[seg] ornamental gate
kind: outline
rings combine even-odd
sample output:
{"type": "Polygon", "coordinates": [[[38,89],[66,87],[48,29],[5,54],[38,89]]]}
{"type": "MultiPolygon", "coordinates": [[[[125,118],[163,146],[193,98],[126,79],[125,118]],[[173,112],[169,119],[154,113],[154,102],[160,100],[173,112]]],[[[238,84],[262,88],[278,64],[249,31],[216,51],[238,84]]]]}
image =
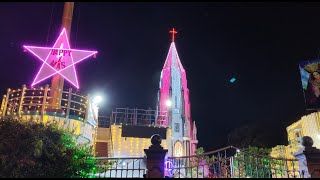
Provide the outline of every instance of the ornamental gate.
{"type": "MultiPolygon", "coordinates": [[[[273,158],[269,156],[263,156],[250,153],[231,146],[223,148],[214,151],[204,153],[200,155],[176,157],[167,157],[164,164],[165,176],[176,178],[303,178],[303,173],[299,171],[297,160],[291,159],[273,158]]],[[[143,178],[143,175],[147,172],[146,167],[146,157],[129,157],[127,158],[97,158],[98,164],[98,172],[94,174],[96,177],[107,178],[113,177],[128,178],[143,178]]]]}

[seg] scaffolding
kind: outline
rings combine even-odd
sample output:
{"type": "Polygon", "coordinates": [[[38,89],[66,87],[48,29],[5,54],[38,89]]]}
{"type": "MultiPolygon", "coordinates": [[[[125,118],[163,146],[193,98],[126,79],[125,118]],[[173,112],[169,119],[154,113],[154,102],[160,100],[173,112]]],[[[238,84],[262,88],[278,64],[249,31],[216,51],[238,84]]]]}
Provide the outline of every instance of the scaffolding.
{"type": "Polygon", "coordinates": [[[118,125],[122,125],[122,124],[126,125],[143,126],[161,126],[162,123],[158,123],[167,116],[167,111],[163,112],[155,110],[150,109],[152,108],[147,109],[129,108],[116,108],[116,109],[112,111],[110,122],[110,124],[118,125]]]}

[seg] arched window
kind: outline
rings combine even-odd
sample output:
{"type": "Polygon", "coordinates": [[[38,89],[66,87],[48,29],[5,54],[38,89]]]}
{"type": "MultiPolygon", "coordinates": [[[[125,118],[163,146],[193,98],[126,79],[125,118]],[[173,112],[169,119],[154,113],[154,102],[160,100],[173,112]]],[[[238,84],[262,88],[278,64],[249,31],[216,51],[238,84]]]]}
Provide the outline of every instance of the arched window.
{"type": "Polygon", "coordinates": [[[174,155],[175,157],[179,157],[183,155],[183,146],[181,142],[179,141],[177,141],[174,146],[174,155]]]}

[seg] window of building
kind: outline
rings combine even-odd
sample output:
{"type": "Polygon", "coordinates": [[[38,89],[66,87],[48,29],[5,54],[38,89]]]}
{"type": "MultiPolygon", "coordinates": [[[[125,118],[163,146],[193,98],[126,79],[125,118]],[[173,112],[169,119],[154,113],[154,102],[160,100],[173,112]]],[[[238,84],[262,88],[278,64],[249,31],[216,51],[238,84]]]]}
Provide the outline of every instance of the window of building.
{"type": "Polygon", "coordinates": [[[175,108],[177,108],[177,96],[175,96],[175,108]]]}
{"type": "Polygon", "coordinates": [[[183,154],[183,146],[181,142],[179,141],[177,141],[174,146],[174,156],[177,157],[184,155],[183,154]]]}
{"type": "Polygon", "coordinates": [[[174,123],[174,130],[175,132],[179,132],[180,128],[179,124],[180,125],[179,123],[174,123]]]}

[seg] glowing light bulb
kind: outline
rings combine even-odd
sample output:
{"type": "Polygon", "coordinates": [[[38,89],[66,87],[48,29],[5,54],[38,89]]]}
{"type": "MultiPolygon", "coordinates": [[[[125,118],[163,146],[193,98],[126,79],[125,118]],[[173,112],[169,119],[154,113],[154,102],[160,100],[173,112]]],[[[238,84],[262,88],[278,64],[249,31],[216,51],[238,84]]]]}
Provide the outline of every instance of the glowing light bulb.
{"type": "Polygon", "coordinates": [[[167,107],[171,107],[172,103],[170,99],[169,99],[167,100],[166,100],[165,104],[167,107]]]}

